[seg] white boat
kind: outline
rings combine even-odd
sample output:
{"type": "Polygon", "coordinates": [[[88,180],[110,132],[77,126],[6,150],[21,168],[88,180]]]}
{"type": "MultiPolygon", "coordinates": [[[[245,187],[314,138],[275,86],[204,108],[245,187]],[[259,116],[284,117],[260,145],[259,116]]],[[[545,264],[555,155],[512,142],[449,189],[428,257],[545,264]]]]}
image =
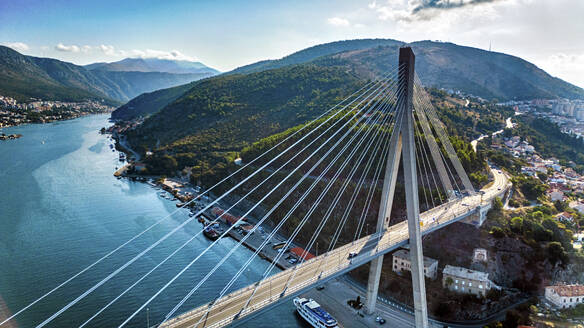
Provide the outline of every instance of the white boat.
{"type": "Polygon", "coordinates": [[[301,298],[296,297],[293,301],[299,315],[309,323],[312,327],[319,328],[339,328],[337,321],[315,301],[311,299],[301,298]]]}

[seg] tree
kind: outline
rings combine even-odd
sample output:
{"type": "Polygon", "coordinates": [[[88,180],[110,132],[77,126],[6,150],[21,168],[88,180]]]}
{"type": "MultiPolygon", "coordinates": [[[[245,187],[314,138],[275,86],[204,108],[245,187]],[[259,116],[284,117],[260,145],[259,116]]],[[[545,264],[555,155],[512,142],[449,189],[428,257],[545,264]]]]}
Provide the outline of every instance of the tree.
{"type": "Polygon", "coordinates": [[[497,197],[493,200],[493,209],[497,211],[499,211],[503,209],[503,204],[501,198],[497,197]]]}
{"type": "Polygon", "coordinates": [[[513,232],[517,233],[521,233],[522,228],[523,224],[523,219],[520,217],[515,217],[513,218],[512,218],[510,223],[511,229],[513,232]]]}
{"type": "Polygon", "coordinates": [[[521,318],[521,316],[518,311],[514,310],[511,310],[506,313],[506,315],[505,319],[503,323],[503,327],[508,328],[515,328],[519,325],[521,318]]]}
{"type": "Polygon", "coordinates": [[[452,278],[451,277],[447,277],[445,281],[447,287],[450,287],[454,282],[452,278]]]}
{"type": "Polygon", "coordinates": [[[556,200],[554,203],[554,206],[558,212],[562,212],[566,210],[568,206],[567,206],[566,202],[564,202],[560,200],[556,200]]]}
{"type": "Polygon", "coordinates": [[[548,259],[549,259],[551,263],[555,265],[557,262],[561,262],[562,264],[566,264],[569,260],[568,256],[561,243],[557,242],[550,242],[547,247],[548,259]]]}
{"type": "Polygon", "coordinates": [[[496,238],[503,238],[505,235],[504,230],[499,227],[493,227],[490,233],[496,238]]]}

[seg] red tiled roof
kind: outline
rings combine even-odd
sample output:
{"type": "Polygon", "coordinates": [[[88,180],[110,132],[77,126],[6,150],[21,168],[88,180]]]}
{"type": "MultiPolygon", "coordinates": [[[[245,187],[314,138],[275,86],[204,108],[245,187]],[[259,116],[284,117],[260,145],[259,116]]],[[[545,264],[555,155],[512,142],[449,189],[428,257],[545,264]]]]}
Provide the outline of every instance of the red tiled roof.
{"type": "Polygon", "coordinates": [[[307,251],[304,255],[304,257],[302,256],[305,251],[305,250],[299,247],[295,247],[289,250],[291,252],[301,258],[303,258],[302,257],[306,260],[308,260],[315,257],[314,255],[308,252],[307,251]]]}
{"type": "Polygon", "coordinates": [[[560,296],[564,297],[568,297],[583,296],[584,294],[584,285],[562,285],[564,286],[558,285],[560,286],[548,286],[550,287],[560,296]]]}

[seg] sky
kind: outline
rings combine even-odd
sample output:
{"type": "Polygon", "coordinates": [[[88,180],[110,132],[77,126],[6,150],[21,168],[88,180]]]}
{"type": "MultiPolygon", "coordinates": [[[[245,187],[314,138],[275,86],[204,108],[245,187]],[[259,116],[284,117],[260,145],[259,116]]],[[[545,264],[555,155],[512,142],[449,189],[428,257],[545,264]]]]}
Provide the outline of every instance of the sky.
{"type": "Polygon", "coordinates": [[[23,54],[60,59],[82,65],[95,62],[112,62],[128,57],[151,57],[173,59],[195,60],[220,70],[225,71],[264,59],[276,59],[313,45],[340,40],[363,38],[388,38],[409,42],[424,40],[440,40],[515,55],[531,62],[555,76],[584,88],[584,0],[310,0],[280,1],[250,0],[242,1],[168,0],[164,1],[142,0],[48,0],[0,0],[0,44],[9,46],[23,54]]]}

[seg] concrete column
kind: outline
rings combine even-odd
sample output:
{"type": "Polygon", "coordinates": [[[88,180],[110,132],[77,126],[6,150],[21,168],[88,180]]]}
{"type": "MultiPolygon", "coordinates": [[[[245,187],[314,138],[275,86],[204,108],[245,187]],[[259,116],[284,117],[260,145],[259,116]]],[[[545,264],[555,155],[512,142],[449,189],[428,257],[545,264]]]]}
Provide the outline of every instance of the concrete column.
{"type": "Polygon", "coordinates": [[[418,186],[416,167],[413,108],[412,98],[413,94],[414,69],[415,57],[410,47],[400,48],[399,63],[405,65],[405,69],[401,73],[399,79],[400,85],[405,85],[404,104],[402,125],[401,129],[403,140],[403,161],[405,180],[405,186],[408,226],[411,258],[411,268],[413,288],[415,319],[415,326],[418,328],[424,328],[428,327],[428,321],[426,295],[424,275],[423,270],[423,257],[419,211],[418,186]]]}
{"type": "MultiPolygon", "coordinates": [[[[377,232],[381,232],[386,231],[389,225],[391,212],[397,177],[402,150],[402,140],[400,131],[402,115],[399,115],[400,107],[396,112],[397,117],[394,126],[394,130],[390,139],[390,147],[385,172],[381,200],[376,229],[377,232]]],[[[376,302],[378,294],[378,288],[380,280],[383,260],[383,255],[371,261],[367,289],[365,309],[366,314],[373,314],[375,310],[376,302]]]]}

